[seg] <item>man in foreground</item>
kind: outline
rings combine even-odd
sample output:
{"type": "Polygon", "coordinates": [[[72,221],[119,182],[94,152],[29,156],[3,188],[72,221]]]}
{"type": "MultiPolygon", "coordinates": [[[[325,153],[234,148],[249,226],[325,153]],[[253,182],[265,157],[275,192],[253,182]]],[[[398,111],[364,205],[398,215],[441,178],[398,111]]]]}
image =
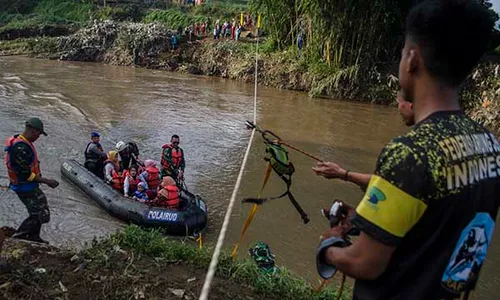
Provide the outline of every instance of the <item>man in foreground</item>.
{"type": "Polygon", "coordinates": [[[414,104],[415,126],[405,135],[394,139],[385,147],[379,157],[375,173],[371,178],[364,197],[349,220],[362,232],[352,245],[343,247],[336,246],[349,230],[349,226],[338,226],[328,231],[317,252],[318,269],[323,277],[331,277],[334,267],[356,279],[353,295],[353,299],[440,299],[467,298],[475,286],[491,240],[500,199],[500,145],[495,137],[483,127],[470,119],[460,110],[458,92],[460,84],[471,72],[485,51],[494,24],[486,8],[474,0],[422,1],[411,10],[406,20],[406,37],[399,68],[399,79],[404,98],[414,104]]]}
{"type": "Polygon", "coordinates": [[[27,208],[29,215],[22,223],[16,232],[13,237],[23,239],[44,243],[49,243],[40,238],[41,225],[50,222],[50,214],[47,202],[47,198],[39,186],[42,182],[52,188],[56,188],[60,184],[55,180],[42,177],[37,152],[33,143],[39,138],[41,134],[46,135],[42,121],[37,118],[30,118],[25,124],[25,131],[21,134],[15,135],[7,139],[5,148],[6,154],[5,159],[8,171],[8,175],[10,183],[9,188],[15,192],[27,208]]]}

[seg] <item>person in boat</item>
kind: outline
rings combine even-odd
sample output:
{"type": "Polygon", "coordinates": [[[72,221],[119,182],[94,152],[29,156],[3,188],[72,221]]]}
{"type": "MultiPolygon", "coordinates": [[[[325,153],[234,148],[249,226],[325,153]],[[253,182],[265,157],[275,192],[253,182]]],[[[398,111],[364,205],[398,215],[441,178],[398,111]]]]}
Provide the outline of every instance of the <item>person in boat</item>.
{"type": "Polygon", "coordinates": [[[139,158],[139,151],[138,147],[136,143],[130,142],[126,143],[120,140],[115,147],[115,151],[119,153],[119,158],[120,166],[122,170],[129,170],[132,165],[143,165],[139,158]]]}
{"type": "Polygon", "coordinates": [[[6,141],[5,149],[6,153],[5,160],[8,172],[9,184],[10,189],[16,193],[19,198],[27,208],[29,215],[20,225],[13,237],[44,243],[48,243],[40,237],[41,225],[50,222],[50,213],[46,196],[40,188],[40,184],[45,184],[52,188],[56,188],[59,184],[56,180],[46,178],[41,175],[40,164],[34,143],[42,134],[47,136],[42,121],[38,118],[31,118],[25,122],[25,129],[23,133],[9,137],[6,141]]]}
{"type": "MultiPolygon", "coordinates": [[[[352,172],[342,167],[338,164],[333,162],[318,162],[316,166],[312,168],[315,173],[328,179],[340,179],[354,183],[358,185],[362,190],[366,190],[366,188],[371,180],[372,174],[356,172],[352,172]]],[[[413,103],[403,98],[403,94],[400,89],[397,94],[398,111],[402,118],[403,123],[407,126],[413,126],[415,123],[415,117],[413,107],[413,103]]]]}
{"type": "Polygon", "coordinates": [[[155,161],[149,159],[145,161],[145,171],[144,171],[140,174],[141,180],[141,181],[145,183],[146,185],[148,196],[151,200],[155,198],[157,194],[158,188],[160,185],[161,178],[159,169],[157,167],[155,161]]]}
{"type": "Polygon", "coordinates": [[[185,161],[184,154],[183,150],[179,147],[180,139],[181,138],[176,134],[172,136],[170,144],[166,144],[162,146],[161,167],[162,165],[162,177],[169,176],[174,178],[178,182],[183,180],[185,165],[185,161]]]}
{"type": "Polygon", "coordinates": [[[120,169],[118,157],[118,153],[112,150],[108,152],[108,159],[104,163],[104,179],[107,184],[111,185],[112,188],[120,192],[124,191],[123,190],[124,180],[120,169]]]}
{"type": "Polygon", "coordinates": [[[133,199],[140,202],[147,202],[149,199],[147,194],[146,185],[144,182],[139,182],[137,186],[137,190],[133,193],[133,199]]]}
{"type": "Polygon", "coordinates": [[[91,134],[91,141],[87,145],[84,152],[85,160],[84,164],[85,168],[103,180],[103,170],[104,162],[107,158],[107,154],[104,152],[103,148],[100,143],[100,134],[94,130],[91,134]]]}
{"type": "Polygon", "coordinates": [[[167,176],[162,179],[161,188],[158,193],[158,195],[155,201],[155,206],[176,210],[180,209],[180,204],[179,189],[177,186],[176,182],[171,176],[167,176]]]}
{"type": "Polygon", "coordinates": [[[493,235],[500,201],[500,142],[488,129],[469,118],[460,108],[460,86],[477,65],[489,44],[494,24],[488,9],[478,1],[466,0],[444,1],[421,1],[412,8],[406,18],[406,33],[399,66],[399,83],[406,99],[414,104],[415,125],[404,135],[394,139],[381,151],[376,168],[363,197],[355,210],[350,208],[350,223],[360,231],[359,236],[348,246],[343,239],[352,228],[348,226],[336,226],[326,231],[316,253],[317,270],[323,278],[331,278],[336,269],[355,279],[353,299],[469,299],[475,287],[493,235]],[[462,249],[467,246],[469,236],[477,233],[474,247],[457,270],[455,262],[462,249]]]}
{"type": "Polygon", "coordinates": [[[142,182],[140,175],[139,173],[138,175],[138,167],[134,165],[132,166],[131,166],[129,171],[124,172],[123,177],[124,175],[124,197],[128,197],[134,194],[135,190],[137,192],[138,184],[142,182]]]}

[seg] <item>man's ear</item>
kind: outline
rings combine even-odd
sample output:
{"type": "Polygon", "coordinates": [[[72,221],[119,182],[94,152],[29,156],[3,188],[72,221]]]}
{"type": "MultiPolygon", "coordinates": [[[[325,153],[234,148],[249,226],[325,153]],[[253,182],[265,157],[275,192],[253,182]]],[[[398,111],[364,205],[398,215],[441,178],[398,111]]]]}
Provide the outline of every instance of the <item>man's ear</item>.
{"type": "Polygon", "coordinates": [[[420,66],[420,54],[418,50],[416,49],[410,49],[409,52],[407,66],[408,69],[406,71],[409,73],[413,73],[417,71],[420,66]]]}

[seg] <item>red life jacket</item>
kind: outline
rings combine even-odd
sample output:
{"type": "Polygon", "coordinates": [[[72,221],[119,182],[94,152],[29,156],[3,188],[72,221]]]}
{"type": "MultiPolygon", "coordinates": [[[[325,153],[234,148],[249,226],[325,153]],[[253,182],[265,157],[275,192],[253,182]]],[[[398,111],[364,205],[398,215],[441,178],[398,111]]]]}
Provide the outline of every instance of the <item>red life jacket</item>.
{"type": "Polygon", "coordinates": [[[113,170],[111,174],[112,178],[111,184],[112,188],[118,191],[123,192],[124,182],[124,175],[123,177],[120,173],[119,175],[119,168],[116,163],[108,159],[104,163],[104,167],[106,167],[106,165],[110,163],[113,164],[114,169],[113,170]]]}
{"type": "Polygon", "coordinates": [[[146,169],[147,175],[147,180],[148,188],[151,190],[157,190],[157,189],[160,184],[159,172],[158,168],[154,167],[150,167],[146,169]]]}
{"type": "Polygon", "coordinates": [[[137,173],[134,179],[131,174],[130,174],[128,170],[123,173],[124,178],[128,178],[129,186],[129,194],[133,193],[137,190],[137,186],[141,181],[140,177],[137,173]]]}
{"type": "Polygon", "coordinates": [[[6,140],[5,148],[6,152],[5,160],[8,171],[8,176],[11,186],[14,191],[28,191],[38,187],[38,182],[29,182],[27,181],[21,182],[18,177],[16,172],[11,164],[10,153],[10,149],[16,144],[21,142],[27,144],[31,148],[33,155],[33,159],[30,165],[31,172],[38,176],[40,175],[41,171],[40,172],[39,162],[36,149],[33,144],[20,135],[12,136],[6,140]]]}
{"type": "Polygon", "coordinates": [[[172,161],[174,166],[173,167],[178,169],[182,160],[183,154],[182,150],[179,148],[175,148],[170,144],[166,144],[162,146],[162,150],[161,164],[163,169],[168,171],[171,167],[166,159],[164,158],[163,151],[167,148],[171,149],[172,155],[172,161]]]}
{"type": "Polygon", "coordinates": [[[163,189],[159,191],[157,201],[158,206],[167,208],[172,209],[178,209],[179,207],[180,202],[179,195],[179,190],[177,186],[175,185],[170,185],[163,188],[163,189]]]}

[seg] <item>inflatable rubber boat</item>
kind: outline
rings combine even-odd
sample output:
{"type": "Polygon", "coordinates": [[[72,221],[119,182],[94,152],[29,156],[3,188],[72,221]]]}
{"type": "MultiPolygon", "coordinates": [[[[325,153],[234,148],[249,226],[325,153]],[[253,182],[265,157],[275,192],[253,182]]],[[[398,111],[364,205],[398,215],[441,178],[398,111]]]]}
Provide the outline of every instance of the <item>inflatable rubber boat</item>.
{"type": "Polygon", "coordinates": [[[75,160],[67,160],[61,166],[61,172],[64,177],[80,189],[111,215],[124,221],[146,227],[163,228],[166,233],[172,235],[192,235],[202,231],[206,227],[207,221],[207,205],[200,197],[182,189],[180,195],[183,204],[180,210],[170,210],[165,208],[150,206],[125,197],[113,189],[101,179],[89,171],[81,164],[75,160]]]}

